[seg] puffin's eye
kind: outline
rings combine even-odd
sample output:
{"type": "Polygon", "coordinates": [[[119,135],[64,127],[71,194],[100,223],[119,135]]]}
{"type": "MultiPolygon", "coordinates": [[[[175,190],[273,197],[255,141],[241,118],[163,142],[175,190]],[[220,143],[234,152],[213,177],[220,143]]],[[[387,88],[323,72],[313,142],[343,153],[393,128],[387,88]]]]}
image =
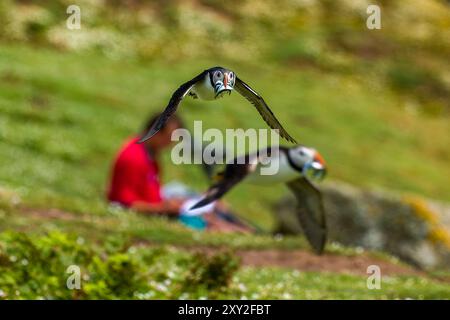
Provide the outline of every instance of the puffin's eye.
{"type": "Polygon", "coordinates": [[[305,152],[302,150],[300,150],[299,153],[300,156],[305,156],[305,152]]]}
{"type": "Polygon", "coordinates": [[[234,83],[234,75],[231,71],[228,76],[229,80],[229,82],[232,86],[234,83]]]}
{"type": "Polygon", "coordinates": [[[221,71],[217,71],[215,75],[218,79],[222,79],[223,75],[221,71]]]}

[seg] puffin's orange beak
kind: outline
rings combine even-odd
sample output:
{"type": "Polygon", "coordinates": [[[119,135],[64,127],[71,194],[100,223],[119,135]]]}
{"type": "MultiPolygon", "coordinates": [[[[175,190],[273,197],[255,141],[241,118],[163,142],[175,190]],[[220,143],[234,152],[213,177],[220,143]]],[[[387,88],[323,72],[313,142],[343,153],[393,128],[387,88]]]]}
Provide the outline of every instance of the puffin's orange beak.
{"type": "Polygon", "coordinates": [[[315,170],[316,170],[314,175],[317,179],[321,180],[326,176],[327,172],[326,162],[325,161],[323,157],[317,152],[316,153],[314,157],[313,165],[312,165],[315,170]]]}
{"type": "Polygon", "coordinates": [[[223,83],[224,87],[226,88],[227,87],[228,79],[228,74],[227,72],[224,76],[223,83]]]}
{"type": "Polygon", "coordinates": [[[228,73],[224,73],[223,82],[219,81],[215,84],[215,88],[214,88],[216,96],[216,98],[223,95],[224,92],[228,92],[230,95],[233,88],[233,86],[229,86],[230,81],[228,73]]]}
{"type": "Polygon", "coordinates": [[[318,162],[319,163],[324,167],[326,167],[326,163],[324,159],[321,155],[320,153],[316,152],[315,156],[314,157],[314,161],[318,162]]]}

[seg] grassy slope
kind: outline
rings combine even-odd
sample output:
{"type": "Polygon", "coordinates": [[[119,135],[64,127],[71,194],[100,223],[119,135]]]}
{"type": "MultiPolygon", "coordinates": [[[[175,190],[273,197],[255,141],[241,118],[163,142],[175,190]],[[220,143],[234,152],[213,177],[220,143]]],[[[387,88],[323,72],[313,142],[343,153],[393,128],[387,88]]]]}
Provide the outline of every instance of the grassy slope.
{"type": "MultiPolygon", "coordinates": [[[[25,192],[47,192],[57,198],[68,197],[96,202],[104,193],[105,183],[112,157],[124,139],[138,129],[147,113],[162,109],[174,87],[212,62],[192,61],[170,67],[163,62],[142,64],[136,62],[112,61],[100,55],[59,54],[51,51],[2,46],[0,50],[0,109],[2,113],[0,131],[0,177],[4,186],[26,188],[25,192]]],[[[382,87],[371,87],[362,80],[280,68],[232,65],[219,61],[234,69],[264,95],[285,126],[303,143],[317,147],[329,162],[331,179],[345,180],[361,186],[374,186],[414,192],[450,201],[447,182],[450,170],[443,148],[450,143],[450,126],[446,118],[434,118],[404,112],[396,104],[396,97],[382,87]]],[[[219,101],[205,113],[206,103],[187,99],[180,110],[190,127],[194,119],[205,120],[204,127],[233,128],[266,127],[255,111],[238,94],[219,101]]],[[[282,188],[275,191],[243,186],[230,194],[229,200],[267,226],[268,220],[265,207],[285,192],[282,188]],[[245,194],[258,190],[250,200],[245,194]]],[[[200,177],[201,171],[167,164],[164,172],[166,181],[177,179],[191,181],[200,191],[207,185],[200,177]]]]}
{"type": "MultiPolygon", "coordinates": [[[[444,119],[423,117],[419,115],[404,113],[396,104],[395,96],[382,87],[371,88],[361,79],[319,75],[312,71],[292,71],[284,68],[250,65],[243,66],[226,61],[192,61],[169,65],[163,62],[145,63],[107,60],[102,54],[63,54],[42,49],[33,49],[22,46],[1,46],[0,52],[0,177],[2,192],[4,207],[0,212],[1,228],[40,231],[59,229],[87,235],[116,233],[141,239],[166,243],[177,243],[181,240],[212,244],[230,243],[246,247],[305,247],[302,239],[286,239],[280,244],[266,237],[197,236],[175,225],[117,213],[119,218],[107,218],[111,213],[102,200],[109,168],[113,155],[124,139],[139,128],[143,117],[150,112],[162,109],[174,87],[206,66],[220,63],[233,68],[264,95],[282,122],[302,142],[319,148],[330,164],[330,178],[348,181],[361,186],[383,186],[450,200],[445,176],[450,174],[445,158],[433,156],[449,143],[449,125],[444,119]],[[15,193],[21,197],[22,207],[59,208],[87,215],[87,221],[52,221],[16,215],[9,202],[15,202],[15,193]]],[[[296,298],[321,297],[325,298],[354,297],[349,291],[358,280],[364,285],[363,278],[337,275],[321,275],[321,285],[317,287],[317,274],[305,273],[298,282],[288,280],[290,271],[263,269],[256,272],[268,282],[268,288],[281,281],[283,287],[273,297],[282,297],[287,290],[296,298]],[[300,289],[307,283],[315,288],[310,292],[300,289]]],[[[245,127],[266,127],[255,111],[240,97],[233,95],[216,103],[207,114],[202,110],[208,104],[187,99],[181,111],[189,126],[197,118],[205,120],[204,126],[224,128],[245,127]]],[[[286,191],[282,188],[270,189],[243,186],[229,195],[228,200],[249,217],[268,228],[272,223],[268,206],[286,191]]],[[[377,297],[442,297],[442,286],[426,280],[395,279],[399,289],[375,295],[377,297]]],[[[191,181],[199,191],[207,187],[199,169],[173,166],[168,161],[164,173],[165,181],[176,179],[191,181]]],[[[254,280],[244,268],[242,276],[247,287],[257,286],[254,280]]],[[[368,298],[375,296],[367,291],[354,294],[368,298]]]]}
{"type": "Polygon", "coordinates": [[[44,237],[4,233],[0,234],[0,298],[13,299],[68,299],[72,298],[85,299],[162,299],[171,298],[194,299],[202,298],[245,299],[385,299],[401,298],[424,299],[450,298],[449,283],[435,281],[428,278],[407,275],[393,276],[382,275],[381,288],[368,290],[366,277],[354,275],[297,271],[283,268],[265,267],[260,268],[242,267],[236,270],[233,265],[238,266],[239,262],[227,251],[221,251],[209,258],[169,246],[147,247],[126,245],[120,238],[112,237],[101,246],[94,244],[79,236],[69,237],[58,232],[53,232],[44,237]],[[65,284],[64,270],[73,263],[81,267],[83,273],[81,291],[67,290],[65,284]],[[207,283],[219,285],[224,275],[232,281],[219,289],[215,286],[206,288],[207,283]]]}
{"type": "Polygon", "coordinates": [[[249,294],[242,294],[248,298],[264,298],[307,299],[424,299],[448,299],[450,296],[448,284],[442,283],[437,283],[424,278],[407,276],[389,277],[383,278],[380,289],[367,290],[367,278],[365,277],[344,274],[340,275],[329,273],[301,272],[272,268],[267,268],[257,271],[252,268],[242,270],[238,275],[238,279],[249,286],[249,294]]]}

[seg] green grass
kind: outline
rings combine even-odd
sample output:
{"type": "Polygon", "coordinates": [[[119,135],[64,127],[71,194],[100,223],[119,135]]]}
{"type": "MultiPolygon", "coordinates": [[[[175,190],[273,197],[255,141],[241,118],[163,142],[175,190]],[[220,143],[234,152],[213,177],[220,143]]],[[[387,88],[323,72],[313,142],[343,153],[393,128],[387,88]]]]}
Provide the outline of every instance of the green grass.
{"type": "Polygon", "coordinates": [[[227,299],[415,299],[450,298],[449,284],[415,276],[382,276],[381,289],[368,289],[366,277],[353,275],[294,271],[282,268],[267,268],[240,267],[240,262],[228,251],[218,251],[212,256],[197,254],[166,246],[155,248],[128,245],[119,238],[112,238],[98,245],[76,235],[71,236],[58,232],[52,232],[45,236],[27,235],[15,233],[0,233],[0,299],[27,299],[31,298],[56,299],[113,299],[124,298],[131,299],[163,299],[167,298],[190,299],[222,298],[227,299]],[[65,271],[69,265],[77,265],[81,271],[80,288],[76,290],[69,290],[66,285],[67,278],[73,273],[65,271]]]}
{"type": "MultiPolygon", "coordinates": [[[[93,53],[60,53],[44,49],[31,49],[24,46],[0,46],[0,178],[5,188],[17,190],[24,197],[48,204],[76,209],[78,202],[83,207],[99,207],[104,195],[110,166],[115,152],[127,137],[139,130],[145,117],[153,112],[162,110],[174,88],[209,65],[222,64],[232,68],[264,96],[287,129],[302,143],[318,148],[327,160],[330,168],[329,178],[342,180],[364,187],[383,187],[450,201],[450,195],[446,177],[450,175],[449,159],[450,125],[446,119],[405,112],[398,104],[398,97],[384,86],[371,87],[369,82],[343,75],[328,75],[311,71],[299,72],[281,67],[231,64],[226,61],[184,61],[169,65],[164,62],[115,61],[93,53]]],[[[204,120],[204,127],[233,128],[265,128],[265,124],[252,107],[241,97],[235,94],[212,104],[186,98],[179,111],[190,128],[194,119],[204,120]]],[[[287,191],[281,186],[274,188],[239,186],[226,197],[237,209],[266,227],[270,227],[272,222],[267,207],[287,191]]],[[[163,171],[165,182],[175,179],[187,182],[201,192],[207,185],[199,167],[172,165],[166,153],[163,171]]]]}
{"type": "MultiPolygon", "coordinates": [[[[310,250],[309,246],[304,238],[300,236],[293,236],[273,237],[270,233],[255,235],[200,232],[189,229],[175,221],[160,217],[149,218],[133,212],[117,208],[107,208],[103,214],[87,214],[63,212],[57,212],[52,216],[48,209],[30,208],[22,203],[14,206],[7,202],[0,202],[0,231],[15,230],[23,233],[44,235],[55,231],[59,231],[77,235],[84,238],[93,243],[101,243],[114,238],[125,241],[151,246],[156,246],[165,244],[186,247],[200,247],[244,249],[275,249],[286,250],[301,249],[310,250]]],[[[342,246],[336,243],[328,243],[326,252],[346,256],[353,256],[359,254],[358,250],[342,246]]],[[[369,252],[374,257],[399,263],[388,255],[376,252],[369,252]]]]}
{"type": "MultiPolygon", "coordinates": [[[[448,271],[437,271],[429,276],[383,276],[382,290],[367,290],[365,276],[297,271],[279,268],[236,267],[234,257],[220,250],[268,249],[273,250],[310,249],[302,237],[271,237],[270,232],[274,225],[270,207],[288,191],[281,185],[268,188],[241,185],[230,192],[225,198],[238,213],[264,228],[269,233],[258,235],[231,235],[194,232],[166,219],[144,217],[129,211],[109,207],[104,198],[110,168],[114,155],[126,138],[138,132],[147,116],[163,109],[175,88],[207,67],[221,65],[231,68],[263,96],[285,127],[299,142],[319,149],[329,164],[329,180],[345,181],[361,188],[377,188],[449,201],[450,140],[448,68],[449,42],[447,23],[450,12],[442,1],[404,1],[394,5],[382,2],[382,30],[367,30],[365,23],[366,5],[362,3],[319,1],[301,4],[296,1],[247,1],[243,7],[211,1],[103,5],[95,1],[83,1],[82,30],[71,32],[64,28],[66,2],[53,0],[36,3],[1,1],[0,9],[0,298],[176,298],[234,298],[405,299],[450,298],[448,282],[430,279],[448,278],[448,271]],[[81,292],[65,291],[64,269],[71,263],[79,263],[88,277],[81,292]],[[219,254],[214,258],[193,255],[186,247],[213,247],[219,254]],[[232,281],[225,283],[216,280],[218,274],[232,281]]],[[[240,96],[235,93],[212,104],[186,98],[178,111],[191,129],[194,120],[204,120],[203,128],[267,128],[257,112],[240,96]]],[[[208,186],[199,167],[192,165],[174,166],[166,152],[163,159],[163,181],[181,180],[200,192],[208,186]]],[[[361,255],[361,250],[328,243],[327,252],[348,258],[361,255]]],[[[398,264],[397,260],[378,252],[363,252],[369,256],[398,264]]]]}
{"type": "MultiPolygon", "coordinates": [[[[286,237],[280,240],[267,235],[256,236],[216,235],[192,232],[173,222],[139,216],[130,212],[109,208],[104,199],[109,171],[115,153],[126,138],[138,131],[147,115],[162,110],[174,89],[181,83],[205,68],[219,64],[229,67],[261,93],[289,132],[302,143],[316,147],[325,156],[330,168],[329,179],[346,181],[361,187],[381,187],[450,201],[448,190],[450,130],[448,119],[405,111],[397,93],[381,84],[373,85],[370,80],[349,75],[295,69],[273,64],[261,65],[220,60],[187,59],[174,63],[165,61],[113,60],[98,53],[66,53],[20,45],[0,45],[0,229],[41,234],[57,230],[76,234],[94,243],[114,238],[157,245],[163,244],[241,248],[308,248],[302,237],[286,237]],[[42,216],[50,207],[68,211],[68,219],[59,219],[42,216]]],[[[281,269],[245,267],[236,272],[231,290],[222,297],[273,298],[448,298],[448,285],[419,277],[396,277],[385,279],[381,290],[366,290],[364,277],[334,274],[302,273],[281,269]]],[[[241,97],[235,94],[212,104],[190,99],[184,101],[179,112],[190,128],[196,119],[204,120],[203,128],[265,128],[265,124],[254,109],[241,97]]],[[[270,206],[288,191],[283,187],[267,188],[241,185],[225,197],[240,214],[269,230],[274,226],[270,206]]],[[[168,153],[164,156],[163,181],[180,180],[201,191],[208,187],[200,168],[193,166],[176,166],[171,164],[168,153]]],[[[358,254],[353,250],[329,244],[327,251],[343,255],[358,254]]]]}
{"type": "Polygon", "coordinates": [[[380,289],[367,289],[367,277],[341,274],[308,272],[302,272],[276,268],[262,268],[258,270],[251,268],[244,268],[236,277],[248,288],[243,294],[246,298],[261,299],[379,299],[450,299],[450,292],[448,284],[442,283],[416,276],[395,276],[382,278],[380,289]]]}

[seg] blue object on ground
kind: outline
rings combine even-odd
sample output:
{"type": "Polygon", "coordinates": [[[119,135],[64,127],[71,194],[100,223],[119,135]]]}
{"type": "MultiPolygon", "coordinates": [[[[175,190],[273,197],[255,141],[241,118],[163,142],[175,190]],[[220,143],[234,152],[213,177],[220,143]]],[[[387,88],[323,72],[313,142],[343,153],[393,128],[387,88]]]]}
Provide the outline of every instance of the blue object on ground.
{"type": "Polygon", "coordinates": [[[216,204],[212,203],[201,208],[191,210],[189,209],[202,198],[197,196],[198,197],[191,198],[185,201],[180,210],[180,214],[179,219],[183,224],[191,228],[198,230],[202,230],[207,228],[208,223],[204,218],[204,214],[208,213],[213,211],[216,204]]]}
{"type": "Polygon", "coordinates": [[[179,217],[179,221],[188,227],[194,229],[198,230],[202,230],[206,229],[207,225],[207,223],[204,218],[200,215],[196,216],[190,216],[182,215],[179,217]]]}

